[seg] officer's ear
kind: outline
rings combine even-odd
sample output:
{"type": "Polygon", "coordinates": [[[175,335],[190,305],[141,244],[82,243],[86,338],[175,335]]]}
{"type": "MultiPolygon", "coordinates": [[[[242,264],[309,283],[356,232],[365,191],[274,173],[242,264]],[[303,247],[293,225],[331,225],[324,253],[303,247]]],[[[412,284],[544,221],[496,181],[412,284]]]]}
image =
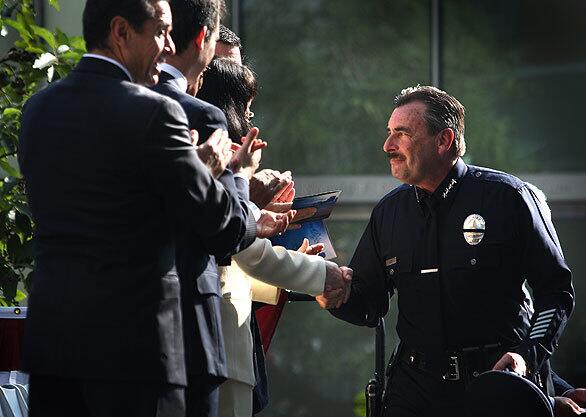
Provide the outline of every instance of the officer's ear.
{"type": "Polygon", "coordinates": [[[450,128],[444,128],[436,137],[438,154],[442,156],[450,152],[451,148],[453,145],[455,136],[454,131],[450,128]]]}

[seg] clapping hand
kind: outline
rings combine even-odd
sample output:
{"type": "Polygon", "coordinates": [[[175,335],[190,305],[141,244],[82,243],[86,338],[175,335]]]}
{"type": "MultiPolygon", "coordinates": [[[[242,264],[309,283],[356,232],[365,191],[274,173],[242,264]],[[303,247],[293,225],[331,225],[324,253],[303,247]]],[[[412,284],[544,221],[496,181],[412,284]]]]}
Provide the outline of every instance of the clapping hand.
{"type": "Polygon", "coordinates": [[[277,213],[265,210],[261,210],[261,217],[257,221],[257,237],[262,238],[270,238],[285,231],[291,220],[295,214],[295,210],[290,210],[285,213],[277,213]]]}
{"type": "Polygon", "coordinates": [[[325,245],[322,243],[318,243],[314,245],[310,245],[308,239],[306,238],[305,237],[302,244],[297,251],[309,255],[317,255],[321,252],[323,251],[325,245]]]}
{"type": "Polygon", "coordinates": [[[346,303],[350,296],[353,270],[347,267],[340,267],[336,264],[326,260],[326,279],[323,294],[316,297],[316,300],[320,306],[325,309],[340,308],[342,304],[346,303]]]}
{"type": "MultiPolygon", "coordinates": [[[[196,151],[199,157],[208,168],[213,176],[217,178],[221,175],[232,158],[231,143],[227,131],[220,129],[216,129],[210,136],[206,142],[196,147],[196,151]]],[[[198,139],[198,135],[196,130],[191,131],[193,144],[196,144],[198,139]]]]}
{"type": "Polygon", "coordinates": [[[281,213],[289,210],[294,196],[294,185],[290,170],[282,173],[278,171],[269,169],[264,169],[254,174],[250,182],[250,200],[256,204],[260,208],[266,208],[272,211],[281,213]]]}
{"type": "Polygon", "coordinates": [[[230,165],[234,173],[242,173],[251,179],[259,166],[262,155],[261,150],[269,145],[265,142],[259,139],[258,140],[259,129],[253,126],[246,136],[242,138],[242,145],[232,143],[232,150],[235,152],[230,165]]]}

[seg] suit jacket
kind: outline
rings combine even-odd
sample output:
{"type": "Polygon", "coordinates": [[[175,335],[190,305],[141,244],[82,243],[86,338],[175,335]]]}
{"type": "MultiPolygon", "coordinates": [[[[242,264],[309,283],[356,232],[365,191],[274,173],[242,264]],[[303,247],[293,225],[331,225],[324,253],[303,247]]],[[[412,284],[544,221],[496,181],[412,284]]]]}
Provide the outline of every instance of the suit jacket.
{"type": "MultiPolygon", "coordinates": [[[[219,180],[231,194],[241,202],[238,215],[249,220],[249,232],[240,245],[234,245],[230,236],[217,235],[212,241],[198,242],[198,236],[187,234],[181,220],[177,223],[178,233],[181,238],[177,248],[178,271],[182,284],[182,310],[184,321],[184,335],[187,369],[188,375],[211,375],[222,378],[227,376],[225,351],[220,318],[220,300],[221,294],[216,261],[214,257],[223,258],[246,247],[254,240],[256,231],[254,219],[247,206],[248,196],[248,185],[242,178],[234,177],[230,171],[226,170],[219,180]],[[232,242],[227,246],[225,241],[232,242]]],[[[204,142],[216,128],[228,129],[226,119],[222,111],[209,103],[193,97],[183,92],[171,75],[162,71],[159,83],[152,89],[179,102],[187,115],[190,129],[196,129],[204,142]]]]}
{"type": "MultiPolygon", "coordinates": [[[[326,276],[324,259],[318,256],[309,256],[277,246],[273,247],[268,239],[261,239],[257,238],[252,245],[235,255],[231,266],[220,270],[223,299],[222,304],[222,325],[226,347],[226,354],[228,361],[228,377],[253,386],[257,383],[253,363],[253,335],[251,331],[251,277],[276,286],[317,296],[323,292],[326,276]]],[[[262,346],[259,339],[260,354],[262,355],[262,346]]]]}
{"type": "Polygon", "coordinates": [[[30,299],[23,351],[23,368],[32,373],[65,377],[128,380],[141,380],[185,384],[186,378],[180,304],[180,287],[175,264],[175,219],[181,218],[185,230],[204,241],[213,240],[219,233],[232,235],[234,246],[246,237],[248,220],[231,213],[241,210],[240,202],[212,177],[197,156],[190,142],[185,113],[176,102],[129,81],[121,69],[103,60],[85,57],[69,75],[33,96],[24,107],[20,136],[19,162],[26,181],[29,203],[35,223],[35,253],[36,269],[30,299]]]}

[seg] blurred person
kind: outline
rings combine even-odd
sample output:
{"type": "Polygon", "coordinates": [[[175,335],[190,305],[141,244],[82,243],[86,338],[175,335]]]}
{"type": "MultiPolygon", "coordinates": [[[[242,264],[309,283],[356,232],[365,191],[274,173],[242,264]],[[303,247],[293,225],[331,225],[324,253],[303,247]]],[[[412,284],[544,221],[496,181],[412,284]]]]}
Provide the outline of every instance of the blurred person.
{"type": "MultiPolygon", "coordinates": [[[[264,361],[264,354],[268,349],[286,303],[287,293],[282,291],[275,305],[253,302],[252,329],[254,345],[255,368],[257,383],[254,388],[253,395],[255,413],[260,412],[268,403],[268,385],[264,361]]],[[[285,212],[291,208],[295,192],[291,171],[281,172],[269,169],[263,169],[255,174],[250,181],[250,199],[257,207],[275,212],[285,212]]],[[[231,59],[242,65],[241,40],[237,35],[221,24],[219,37],[216,47],[216,56],[231,59]]],[[[313,215],[314,209],[303,209],[296,212],[295,221],[313,215]]]]}
{"type": "Polygon", "coordinates": [[[333,315],[354,324],[374,327],[388,311],[389,296],[397,292],[399,305],[397,331],[400,341],[387,373],[389,377],[384,396],[384,415],[393,417],[434,415],[457,416],[462,414],[462,398],[466,385],[477,375],[489,369],[511,369],[530,378],[551,395],[548,360],[555,348],[574,305],[571,273],[564,259],[553,225],[546,215],[544,204],[526,183],[508,174],[465,164],[461,158],[465,152],[464,129],[464,107],[452,96],[434,87],[418,86],[403,90],[395,100],[395,106],[387,126],[388,136],[382,148],[389,158],[392,175],[404,183],[384,197],[375,208],[350,264],[354,272],[351,295],[347,303],[330,311],[333,315]],[[534,292],[535,314],[525,307],[523,285],[526,279],[534,292]]]}
{"type": "Polygon", "coordinates": [[[184,387],[187,383],[175,246],[179,243],[173,219],[180,219],[184,233],[199,237],[197,244],[213,242],[217,251],[223,255],[250,244],[255,239],[256,225],[238,199],[213,178],[192,147],[185,113],[177,102],[144,88],[158,82],[161,64],[176,51],[170,33],[172,26],[171,9],[167,0],[87,0],[83,14],[83,32],[88,52],[68,76],[31,96],[22,113],[18,160],[26,182],[28,198],[35,224],[35,276],[32,287],[23,348],[23,369],[30,372],[30,416],[182,416],[185,412],[184,387]]]}
{"type": "MultiPolygon", "coordinates": [[[[254,343],[250,326],[255,326],[252,308],[250,276],[278,287],[306,293],[316,296],[323,293],[326,298],[338,305],[342,302],[344,287],[344,277],[349,271],[340,268],[335,264],[316,255],[324,246],[309,247],[307,240],[301,249],[304,253],[288,251],[281,247],[273,247],[267,239],[258,239],[251,246],[233,257],[234,261],[230,267],[220,269],[223,299],[222,306],[222,326],[226,348],[229,378],[220,388],[220,416],[225,417],[229,416],[248,417],[253,414],[253,387],[257,384],[259,376],[256,368],[263,359],[262,345],[254,343]],[[307,252],[315,256],[306,256],[307,252]],[[342,294],[338,298],[333,294],[342,294]]],[[[229,58],[214,58],[204,76],[203,84],[197,96],[219,107],[227,115],[230,137],[240,137],[249,129],[251,114],[250,107],[257,91],[255,76],[249,68],[229,58]]],[[[268,211],[263,210],[261,215],[270,215],[268,211]]],[[[292,199],[293,193],[288,193],[287,199],[292,199]]],[[[292,191],[292,184],[287,188],[292,191]]]]}
{"type": "MultiPolygon", "coordinates": [[[[258,129],[248,129],[245,142],[233,158],[227,133],[226,118],[220,109],[187,93],[188,83],[198,79],[213,57],[224,5],[222,0],[170,0],[174,28],[171,35],[176,47],[176,55],[169,58],[161,67],[160,82],[152,89],[178,101],[187,115],[189,126],[193,133],[198,154],[212,172],[230,193],[241,202],[241,210],[239,215],[253,222],[249,229],[260,236],[282,231],[287,225],[289,220],[286,214],[260,220],[258,226],[254,225],[255,218],[248,208],[248,181],[258,166],[260,159],[260,152],[257,148],[265,145],[257,141],[258,129]]],[[[187,416],[217,416],[218,400],[218,387],[226,379],[226,359],[221,329],[220,310],[221,293],[217,269],[217,260],[241,250],[246,246],[233,246],[229,252],[224,251],[226,237],[220,234],[206,240],[184,229],[183,219],[179,217],[176,228],[181,239],[176,246],[179,277],[183,283],[181,296],[188,386],[186,393],[187,416]]]]}
{"type": "Polygon", "coordinates": [[[218,41],[216,44],[215,56],[220,57],[230,58],[241,64],[243,63],[242,57],[241,50],[242,45],[241,40],[236,34],[225,26],[221,24],[218,41]]]}

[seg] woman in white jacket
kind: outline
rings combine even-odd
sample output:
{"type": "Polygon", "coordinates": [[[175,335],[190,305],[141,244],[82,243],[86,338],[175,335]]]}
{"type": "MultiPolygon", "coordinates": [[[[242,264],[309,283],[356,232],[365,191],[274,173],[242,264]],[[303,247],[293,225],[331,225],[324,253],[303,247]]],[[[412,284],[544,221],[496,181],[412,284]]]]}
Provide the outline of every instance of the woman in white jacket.
{"type": "MultiPolygon", "coordinates": [[[[221,306],[222,326],[227,362],[228,380],[220,386],[219,417],[252,417],[252,390],[256,382],[253,365],[253,342],[250,324],[252,309],[252,300],[251,277],[273,286],[272,292],[282,288],[317,296],[326,292],[333,306],[342,302],[349,294],[350,270],[341,268],[319,256],[288,250],[282,247],[273,247],[268,239],[257,239],[250,247],[232,257],[231,266],[219,268],[223,300],[221,306]]],[[[256,94],[256,81],[253,73],[249,68],[231,59],[217,58],[210,65],[204,76],[203,86],[198,93],[198,97],[217,106],[227,115],[230,138],[241,138],[252,127],[250,121],[251,113],[250,106],[256,94]]],[[[309,247],[309,252],[315,251],[316,247],[309,247]]]]}

